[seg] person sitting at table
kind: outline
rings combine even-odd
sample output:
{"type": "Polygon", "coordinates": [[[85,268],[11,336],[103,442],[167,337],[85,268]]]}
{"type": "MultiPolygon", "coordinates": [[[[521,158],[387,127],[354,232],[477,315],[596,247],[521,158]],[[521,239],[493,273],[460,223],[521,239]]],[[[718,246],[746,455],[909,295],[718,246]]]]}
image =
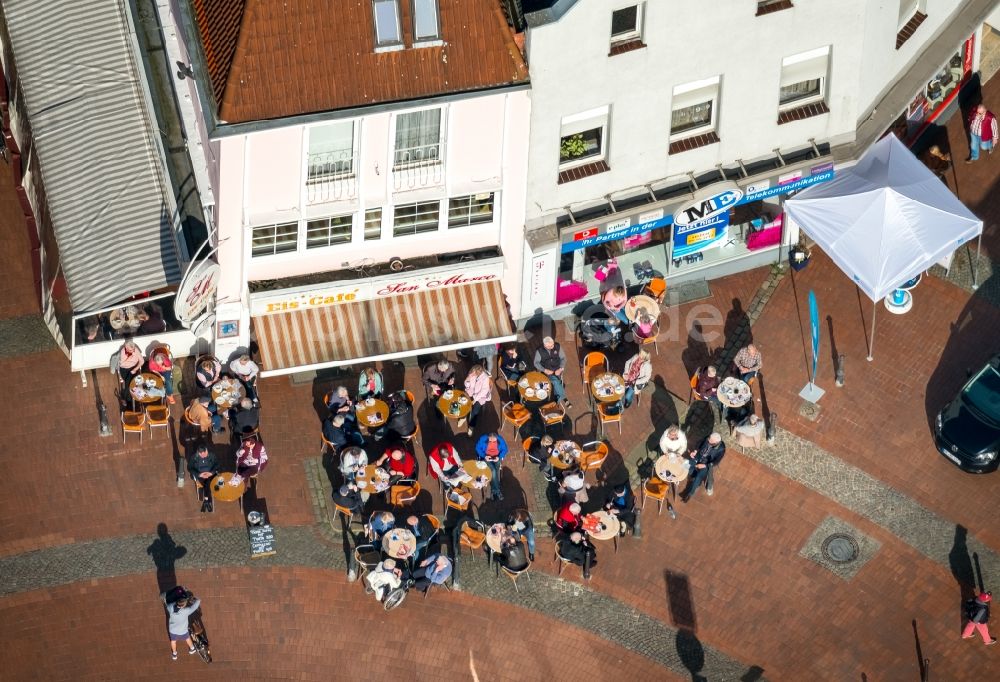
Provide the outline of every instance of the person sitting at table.
{"type": "Polygon", "coordinates": [[[558,540],[557,545],[559,555],[564,559],[583,568],[583,578],[590,579],[590,570],[596,563],[596,550],[584,534],[577,530],[558,540]]]}
{"type": "Polygon", "coordinates": [[[682,502],[687,503],[694,495],[696,491],[708,476],[710,468],[719,464],[725,455],[726,446],[719,433],[713,433],[704,439],[697,449],[689,453],[690,460],[689,467],[690,471],[688,485],[682,496],[682,502]]]}
{"type": "Polygon", "coordinates": [[[500,357],[500,367],[507,379],[516,382],[527,370],[527,364],[520,354],[517,347],[516,343],[510,343],[504,347],[500,357]]]}
{"type": "Polygon", "coordinates": [[[364,438],[356,426],[353,421],[348,421],[343,414],[334,414],[326,417],[323,422],[323,435],[324,439],[333,445],[338,452],[343,448],[349,445],[360,446],[364,446],[364,438]]]}
{"type": "Polygon", "coordinates": [[[472,478],[465,471],[460,457],[454,446],[447,441],[439,444],[429,452],[428,459],[430,472],[433,478],[442,482],[447,487],[454,487],[472,478]]]}
{"type": "MultiPolygon", "coordinates": [[[[474,365],[470,369],[464,383],[465,390],[472,402],[471,410],[469,414],[467,435],[471,437],[484,407],[492,401],[492,381],[489,375],[481,365],[474,365]]],[[[463,420],[457,422],[460,429],[463,420]]]]}
{"type": "Polygon", "coordinates": [[[148,364],[149,371],[156,373],[163,381],[166,401],[170,404],[175,404],[175,400],[173,396],[173,363],[168,352],[163,347],[157,347],[151,355],[148,364]]]}
{"type": "Polygon", "coordinates": [[[338,505],[347,509],[353,514],[361,514],[364,504],[362,496],[356,484],[352,482],[346,482],[339,489],[333,492],[332,497],[333,501],[338,505]]]}
{"type": "Polygon", "coordinates": [[[581,505],[574,501],[566,501],[557,512],[554,519],[555,527],[561,532],[565,534],[569,534],[582,528],[581,505]]]}
{"type": "Polygon", "coordinates": [[[518,509],[511,512],[508,516],[506,524],[514,537],[523,536],[527,543],[529,560],[534,561],[534,557],[536,546],[536,539],[534,526],[532,517],[528,511],[524,509],[518,509]]]}
{"type": "Polygon", "coordinates": [[[635,322],[632,325],[632,333],[636,341],[640,342],[646,339],[655,337],[657,333],[657,320],[653,317],[642,307],[637,313],[635,322]]]}
{"type": "Polygon", "coordinates": [[[572,407],[571,403],[565,396],[565,389],[563,381],[563,377],[566,364],[566,357],[565,353],[558,343],[550,336],[545,336],[542,342],[542,346],[536,351],[533,362],[535,369],[543,373],[550,379],[553,389],[553,396],[556,402],[562,402],[567,409],[572,407]]]}
{"type": "Polygon", "coordinates": [[[354,404],[349,395],[347,387],[343,386],[338,386],[328,394],[326,403],[331,415],[343,414],[347,420],[352,420],[355,418],[354,411],[354,404]]]}
{"type": "Polygon", "coordinates": [[[755,345],[751,343],[739,351],[734,358],[734,364],[741,380],[748,382],[757,376],[762,366],[762,357],[759,351],[755,345]]]}
{"type": "Polygon", "coordinates": [[[499,554],[497,555],[500,565],[508,569],[513,572],[519,572],[528,568],[533,557],[533,551],[530,558],[526,554],[524,544],[517,535],[511,532],[503,534],[501,541],[501,546],[499,554]]]}
{"type": "Polygon", "coordinates": [[[405,391],[397,391],[386,397],[389,410],[386,423],[376,429],[373,435],[376,440],[380,440],[389,435],[397,439],[402,439],[413,435],[417,429],[414,409],[405,391]]]}
{"type": "Polygon", "coordinates": [[[650,354],[644,350],[640,350],[626,362],[623,372],[623,378],[626,387],[622,402],[624,408],[630,407],[636,393],[643,390],[652,377],[652,364],[650,360],[650,354]]]}
{"type": "Polygon", "coordinates": [[[262,442],[254,437],[243,439],[241,445],[236,454],[236,473],[244,478],[256,477],[266,469],[269,459],[268,454],[262,442]]]}
{"type": "Polygon", "coordinates": [[[129,394],[131,390],[131,380],[141,372],[145,359],[142,352],[136,344],[132,340],[127,340],[122,345],[117,355],[117,364],[120,382],[123,388],[123,395],[129,394]]]}
{"type": "Polygon", "coordinates": [[[203,502],[201,512],[209,512],[213,511],[212,498],[212,492],[210,483],[220,470],[219,464],[215,454],[211,452],[205,444],[200,444],[188,460],[188,470],[194,481],[203,490],[203,502]]]}
{"type": "Polygon", "coordinates": [[[674,425],[667,428],[661,437],[659,443],[659,447],[661,452],[666,455],[685,456],[688,451],[686,435],[678,426],[674,425]]]}
{"type": "Polygon", "coordinates": [[[231,422],[234,426],[233,430],[235,434],[239,435],[253,433],[258,429],[259,423],[259,408],[255,407],[253,403],[249,398],[243,397],[238,404],[238,409],[235,409],[231,417],[231,422]]]}
{"type": "Polygon", "coordinates": [[[614,485],[609,491],[603,508],[610,513],[618,517],[621,524],[620,536],[624,536],[628,527],[634,527],[636,516],[636,498],[627,481],[614,485]]]}
{"type": "Polygon", "coordinates": [[[589,495],[587,491],[590,485],[586,484],[584,473],[580,468],[578,464],[575,464],[564,470],[563,470],[558,490],[565,500],[571,500],[582,504],[589,501],[589,495]]]}
{"type": "Polygon", "coordinates": [[[556,480],[553,466],[551,460],[555,450],[553,437],[547,434],[539,438],[534,438],[527,454],[528,460],[536,464],[547,480],[551,482],[556,480]]]}
{"type": "Polygon", "coordinates": [[[382,538],[387,532],[395,527],[396,520],[393,514],[387,511],[373,513],[369,522],[368,527],[369,535],[372,541],[376,544],[380,543],[382,538]]]}
{"type": "Polygon", "coordinates": [[[429,556],[418,564],[412,573],[413,587],[425,593],[431,585],[443,585],[452,574],[452,564],[448,557],[438,553],[429,556]]]}
{"type": "Polygon", "coordinates": [[[204,394],[192,400],[186,411],[187,419],[191,422],[198,425],[202,434],[213,433],[220,433],[223,431],[222,424],[222,417],[213,409],[215,406],[209,395],[204,394]]]}
{"type": "Polygon", "coordinates": [[[136,333],[139,335],[149,335],[162,333],[166,331],[167,327],[166,322],[164,321],[162,309],[156,304],[150,303],[147,310],[146,306],[138,312],[137,318],[140,323],[136,333]]]}
{"type": "Polygon", "coordinates": [[[765,424],[763,420],[755,414],[751,414],[735,426],[733,433],[736,440],[736,444],[743,448],[748,447],[757,448],[761,447],[762,442],[765,429],[765,424]]]}
{"type": "Polygon", "coordinates": [[[414,478],[417,470],[415,457],[401,445],[397,445],[386,449],[383,454],[375,463],[378,467],[388,462],[387,468],[391,475],[390,483],[395,484],[398,480],[414,478]]]}
{"type": "Polygon", "coordinates": [[[229,369],[243,385],[245,389],[247,397],[251,399],[255,405],[259,403],[256,388],[259,372],[259,368],[257,364],[252,361],[249,355],[244,353],[230,363],[229,369]]]}
{"type": "Polygon", "coordinates": [[[604,292],[601,296],[602,302],[607,312],[617,320],[626,325],[630,324],[628,318],[624,311],[628,298],[626,290],[624,286],[619,285],[611,288],[604,292]]]}
{"type": "Polygon", "coordinates": [[[221,378],[221,364],[215,357],[202,359],[197,368],[196,373],[196,378],[198,383],[201,388],[206,389],[210,388],[221,378]]]}
{"type": "Polygon", "coordinates": [[[355,446],[350,446],[341,451],[339,469],[346,481],[353,482],[357,476],[363,473],[365,468],[368,464],[368,456],[366,452],[363,448],[355,446]]]}
{"type": "Polygon", "coordinates": [[[415,548],[415,556],[419,556],[423,550],[431,541],[436,533],[436,530],[426,516],[409,515],[406,520],[405,525],[414,535],[416,539],[415,548]]]}
{"type": "Polygon", "coordinates": [[[397,568],[395,560],[391,559],[386,559],[381,562],[373,569],[366,574],[365,579],[379,602],[382,602],[389,593],[393,590],[400,587],[402,583],[402,573],[401,569],[397,568]]]}
{"type": "Polygon", "coordinates": [[[718,397],[718,388],[721,381],[714,366],[708,366],[698,373],[695,385],[695,391],[703,400],[707,400],[717,408],[720,420],[725,419],[725,409],[718,397]]]}
{"type": "Polygon", "coordinates": [[[452,363],[443,358],[426,366],[422,374],[422,379],[426,392],[433,398],[434,412],[438,418],[444,418],[437,406],[437,399],[445,391],[455,386],[455,369],[452,363]]]}
{"type": "Polygon", "coordinates": [[[382,374],[373,368],[370,367],[363,370],[359,376],[357,396],[359,401],[365,400],[369,397],[377,398],[381,398],[383,391],[383,379],[382,374]]]}
{"type": "Polygon", "coordinates": [[[491,482],[491,494],[493,499],[499,501],[504,500],[501,488],[501,479],[502,463],[508,452],[507,442],[497,432],[491,432],[480,437],[475,447],[478,461],[485,461],[492,473],[491,482]]]}

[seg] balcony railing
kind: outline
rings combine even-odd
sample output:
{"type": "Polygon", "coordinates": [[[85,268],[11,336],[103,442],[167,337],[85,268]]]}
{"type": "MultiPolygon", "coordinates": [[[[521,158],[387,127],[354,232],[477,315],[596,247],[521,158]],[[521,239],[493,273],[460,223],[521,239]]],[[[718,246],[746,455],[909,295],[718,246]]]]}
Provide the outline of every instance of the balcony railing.
{"type": "Polygon", "coordinates": [[[357,182],[354,166],[354,153],[345,151],[308,154],[308,173],[306,182],[307,196],[307,203],[319,203],[349,199],[357,196],[357,182]]]}

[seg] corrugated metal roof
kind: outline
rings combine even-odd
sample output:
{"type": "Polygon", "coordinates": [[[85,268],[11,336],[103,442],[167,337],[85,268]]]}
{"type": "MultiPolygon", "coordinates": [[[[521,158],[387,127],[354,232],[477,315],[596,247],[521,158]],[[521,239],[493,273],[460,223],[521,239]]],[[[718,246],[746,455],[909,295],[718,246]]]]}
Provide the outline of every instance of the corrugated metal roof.
{"type": "Polygon", "coordinates": [[[75,312],[110,306],[135,294],[178,282],[181,275],[173,232],[167,184],[142,93],[140,66],[135,63],[122,4],[117,0],[2,0],[20,81],[70,298],[75,312]]]}

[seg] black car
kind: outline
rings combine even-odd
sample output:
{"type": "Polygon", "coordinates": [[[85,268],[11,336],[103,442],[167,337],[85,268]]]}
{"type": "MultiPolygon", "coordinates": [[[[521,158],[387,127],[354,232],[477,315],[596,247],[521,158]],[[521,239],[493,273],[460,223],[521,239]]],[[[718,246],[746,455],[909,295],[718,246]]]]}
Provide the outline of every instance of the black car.
{"type": "Polygon", "coordinates": [[[935,431],[935,441],[939,452],[964,471],[972,473],[987,473],[997,470],[1000,460],[998,453],[1000,446],[1000,355],[998,355],[972,376],[954,399],[943,408],[936,418],[935,431]]]}

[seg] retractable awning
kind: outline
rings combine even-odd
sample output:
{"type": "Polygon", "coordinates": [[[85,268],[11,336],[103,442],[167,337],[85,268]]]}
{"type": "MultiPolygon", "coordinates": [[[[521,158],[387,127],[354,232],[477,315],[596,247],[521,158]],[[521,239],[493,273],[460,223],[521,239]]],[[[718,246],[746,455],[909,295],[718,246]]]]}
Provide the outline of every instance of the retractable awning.
{"type": "Polygon", "coordinates": [[[265,377],[450,350],[515,340],[516,336],[499,281],[488,281],[336,305],[308,308],[253,316],[253,324],[263,363],[261,375],[265,377]]]}

